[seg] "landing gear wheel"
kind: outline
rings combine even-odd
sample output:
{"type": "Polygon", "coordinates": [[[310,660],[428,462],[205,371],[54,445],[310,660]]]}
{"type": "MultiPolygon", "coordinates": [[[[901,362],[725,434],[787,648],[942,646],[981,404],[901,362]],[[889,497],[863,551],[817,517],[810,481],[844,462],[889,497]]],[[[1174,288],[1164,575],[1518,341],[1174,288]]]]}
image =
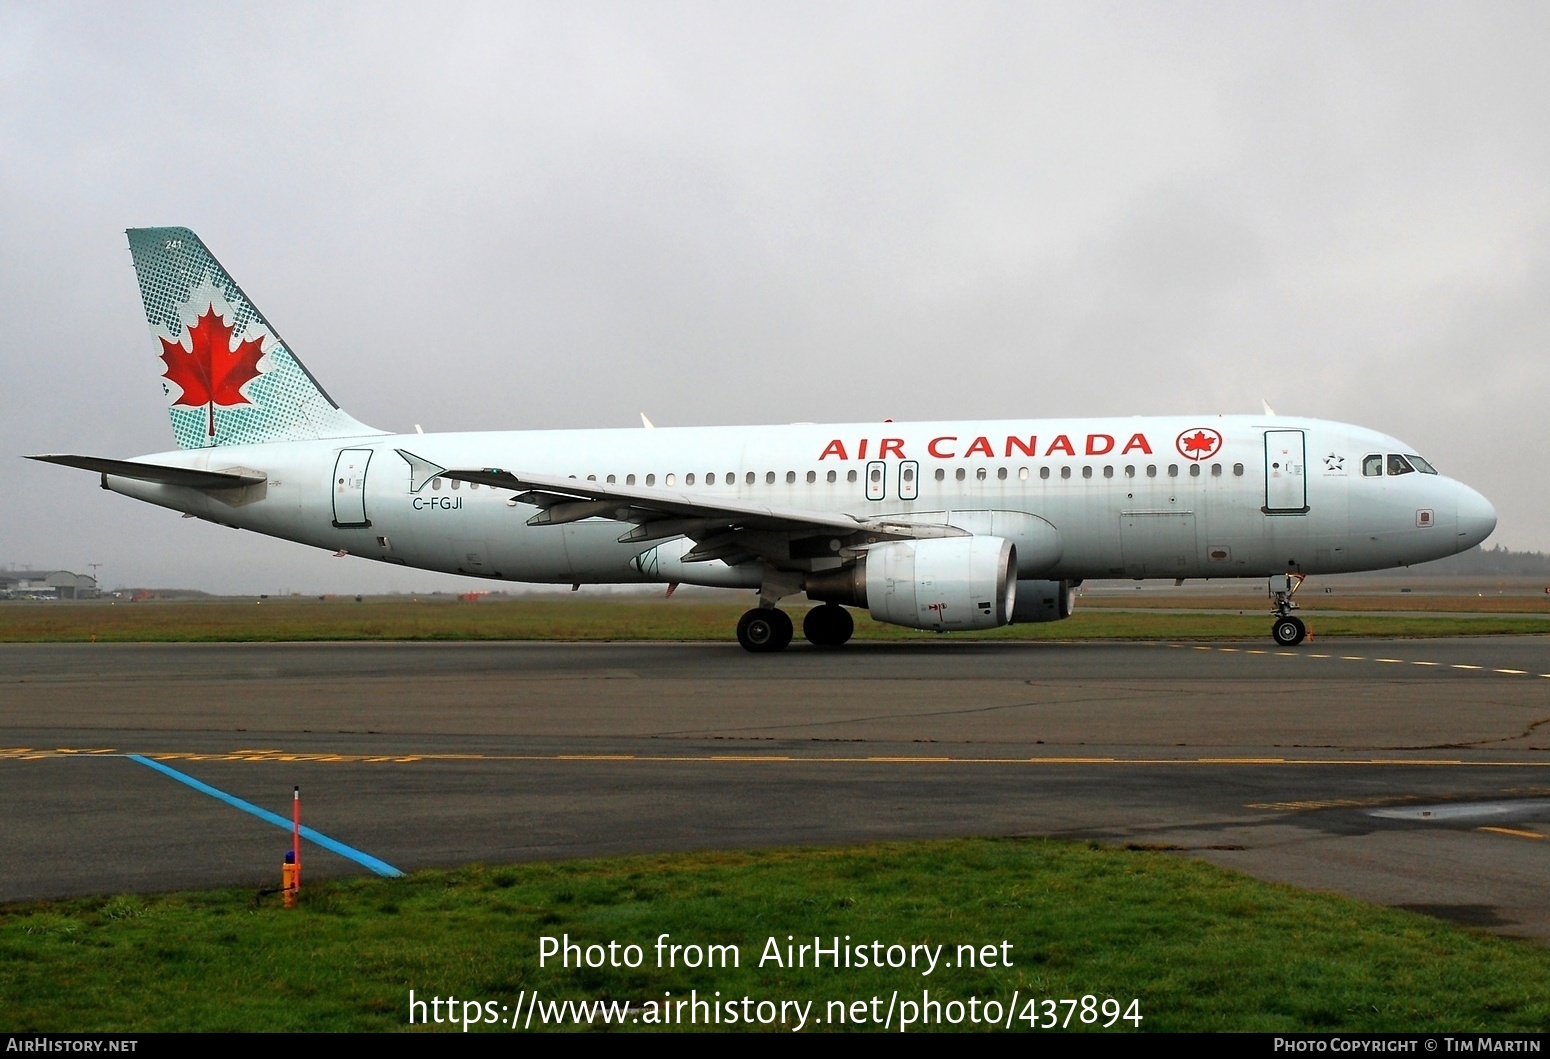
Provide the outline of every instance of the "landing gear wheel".
{"type": "Polygon", "coordinates": [[[829,602],[808,611],[803,622],[803,631],[806,639],[817,647],[838,647],[847,642],[854,633],[854,619],[844,607],[829,602]]]}
{"type": "Polygon", "coordinates": [[[1282,646],[1294,646],[1301,643],[1307,635],[1305,623],[1296,617],[1289,616],[1277,619],[1273,627],[1272,634],[1276,643],[1282,646]]]}
{"type": "Polygon", "coordinates": [[[772,608],[756,608],[745,613],[739,621],[737,628],[738,642],[748,651],[757,653],[778,652],[788,646],[793,637],[794,629],[790,617],[783,612],[772,608]]]}

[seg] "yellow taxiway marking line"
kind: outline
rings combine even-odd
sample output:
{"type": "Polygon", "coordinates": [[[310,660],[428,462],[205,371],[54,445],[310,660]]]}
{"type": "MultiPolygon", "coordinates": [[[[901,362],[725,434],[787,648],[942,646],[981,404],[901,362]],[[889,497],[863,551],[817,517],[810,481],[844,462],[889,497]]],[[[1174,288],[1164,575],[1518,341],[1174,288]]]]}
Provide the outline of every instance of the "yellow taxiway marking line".
{"type": "Polygon", "coordinates": [[[1421,666],[1440,666],[1441,663],[1433,661],[1414,661],[1410,664],[1421,666]]]}
{"type": "Polygon", "coordinates": [[[1479,670],[1485,668],[1481,666],[1468,664],[1452,664],[1451,668],[1469,670],[1479,670]]]}
{"type": "Polygon", "coordinates": [[[1380,663],[1402,663],[1404,660],[1393,658],[1377,658],[1373,661],[1380,663]]]}
{"type": "Polygon", "coordinates": [[[1526,671],[1511,669],[1499,668],[1492,671],[1501,674],[1520,675],[1527,675],[1526,671]]]}
{"type": "MultiPolygon", "coordinates": [[[[702,754],[654,755],[616,754],[490,754],[438,753],[379,755],[234,751],[230,752],[152,751],[142,755],[157,761],[271,763],[398,764],[465,762],[639,763],[791,764],[1022,765],[1205,766],[1265,765],[1296,766],[1530,767],[1543,769],[1547,762],[1522,760],[1471,761],[1460,759],[1305,759],[1255,756],[1237,757],[1143,757],[1127,758],[1104,756],[969,757],[899,755],[837,756],[702,754]]],[[[78,756],[78,752],[58,749],[0,748],[0,760],[31,760],[78,756]]],[[[122,756],[124,752],[105,748],[92,750],[92,756],[122,756]]]]}
{"type": "Polygon", "coordinates": [[[1286,651],[1274,652],[1279,657],[1301,657],[1297,652],[1286,651]]]}
{"type": "Polygon", "coordinates": [[[1311,658],[1316,658],[1327,659],[1332,657],[1331,655],[1319,653],[1311,653],[1307,656],[1311,658]]]}
{"type": "Polygon", "coordinates": [[[1215,649],[1223,653],[1238,653],[1238,649],[1234,648],[1226,648],[1224,647],[1215,649]]]}
{"type": "Polygon", "coordinates": [[[1539,840],[1543,840],[1546,836],[1537,832],[1496,826],[1481,826],[1479,830],[1502,834],[1539,840]]]}
{"type": "Polygon", "coordinates": [[[1341,660],[1353,660],[1364,661],[1366,660],[1365,656],[1341,656],[1341,660]]]}
{"type": "Polygon", "coordinates": [[[1264,655],[1270,652],[1259,649],[1247,649],[1244,653],[1255,655],[1264,655]]]}

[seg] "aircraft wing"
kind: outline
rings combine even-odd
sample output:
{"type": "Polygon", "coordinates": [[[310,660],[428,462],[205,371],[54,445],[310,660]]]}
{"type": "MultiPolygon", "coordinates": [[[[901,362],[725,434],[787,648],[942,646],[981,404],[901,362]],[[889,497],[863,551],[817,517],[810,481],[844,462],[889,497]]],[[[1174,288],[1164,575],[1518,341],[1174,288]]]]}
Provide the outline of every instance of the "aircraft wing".
{"type": "Polygon", "coordinates": [[[831,542],[837,539],[845,550],[889,540],[965,535],[967,531],[943,524],[923,524],[896,518],[868,518],[842,513],[778,507],[735,498],[652,487],[624,486],[568,477],[527,473],[495,468],[444,468],[399,449],[398,453],[410,464],[412,492],[437,476],[517,491],[512,502],[536,505],[541,510],[527,521],[531,525],[558,525],[596,517],[635,524],[618,539],[622,542],[640,542],[686,536],[698,546],[684,556],[685,561],[724,559],[730,564],[756,558],[779,562],[798,557],[802,538],[822,538],[812,557],[836,554],[831,542]]]}
{"type": "Polygon", "coordinates": [[[260,484],[268,479],[261,473],[234,470],[220,471],[203,470],[79,455],[59,454],[28,455],[28,459],[94,471],[107,475],[169,485],[181,486],[205,490],[231,489],[260,484]]]}

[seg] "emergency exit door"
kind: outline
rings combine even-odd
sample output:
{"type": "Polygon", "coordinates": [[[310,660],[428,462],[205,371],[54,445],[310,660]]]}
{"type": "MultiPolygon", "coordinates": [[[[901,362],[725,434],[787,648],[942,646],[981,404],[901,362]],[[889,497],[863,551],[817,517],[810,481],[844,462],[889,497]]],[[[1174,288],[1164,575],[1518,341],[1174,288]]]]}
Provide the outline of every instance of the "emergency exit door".
{"type": "Polygon", "coordinates": [[[1264,512],[1268,514],[1302,514],[1308,512],[1305,463],[1305,436],[1302,430],[1268,430],[1264,434],[1266,487],[1264,512]]]}
{"type": "Polygon", "coordinates": [[[367,517],[365,506],[365,485],[367,470],[372,453],[370,449],[343,449],[336,460],[333,489],[333,525],[337,527],[369,527],[371,523],[367,517]]]}
{"type": "Polygon", "coordinates": [[[872,461],[867,464],[866,473],[866,496],[869,501],[879,501],[885,499],[887,490],[886,479],[887,475],[886,464],[881,461],[872,461]]]}

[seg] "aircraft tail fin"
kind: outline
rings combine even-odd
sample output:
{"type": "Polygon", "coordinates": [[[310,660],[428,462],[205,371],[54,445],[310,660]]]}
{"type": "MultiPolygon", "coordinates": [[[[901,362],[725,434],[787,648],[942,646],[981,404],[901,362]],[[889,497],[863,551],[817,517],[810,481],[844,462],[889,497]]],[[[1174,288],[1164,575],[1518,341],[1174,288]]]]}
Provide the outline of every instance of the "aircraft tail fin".
{"type": "Polygon", "coordinates": [[[128,239],[148,321],[163,365],[162,383],[176,440],[182,449],[282,441],[359,437],[383,434],[348,415],[329,396],[195,234],[184,227],[128,229],[128,239]]]}

